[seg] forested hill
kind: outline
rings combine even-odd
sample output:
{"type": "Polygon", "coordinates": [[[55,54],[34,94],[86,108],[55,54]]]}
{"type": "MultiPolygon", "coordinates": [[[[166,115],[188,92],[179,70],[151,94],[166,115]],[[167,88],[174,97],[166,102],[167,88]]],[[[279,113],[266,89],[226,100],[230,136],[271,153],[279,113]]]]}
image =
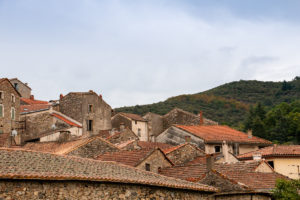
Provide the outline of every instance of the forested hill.
{"type": "Polygon", "coordinates": [[[176,107],[195,113],[198,113],[200,110],[203,111],[205,117],[221,123],[240,128],[245,119],[250,106],[260,102],[268,109],[282,102],[291,102],[300,98],[300,77],[296,77],[291,81],[276,82],[250,81],[240,80],[242,81],[233,82],[225,84],[201,93],[186,95],[181,95],[167,99],[166,101],[145,105],[139,105],[128,107],[123,107],[114,109],[118,112],[129,112],[142,115],[148,112],[151,112],[159,114],[164,114],[176,107]]]}

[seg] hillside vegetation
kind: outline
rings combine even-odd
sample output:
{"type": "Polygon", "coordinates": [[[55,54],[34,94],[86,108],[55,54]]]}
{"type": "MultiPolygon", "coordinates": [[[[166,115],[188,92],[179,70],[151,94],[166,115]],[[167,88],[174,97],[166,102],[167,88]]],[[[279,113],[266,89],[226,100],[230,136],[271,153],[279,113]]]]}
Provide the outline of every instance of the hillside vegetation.
{"type": "Polygon", "coordinates": [[[250,81],[246,81],[244,80],[228,83],[201,93],[186,95],[181,95],[169,98],[165,101],[147,105],[139,105],[128,107],[123,107],[114,109],[118,112],[129,112],[142,115],[148,112],[151,112],[163,115],[175,107],[177,107],[197,114],[200,110],[203,111],[205,117],[218,122],[221,124],[225,124],[242,129],[250,108],[256,104],[261,103],[267,111],[273,107],[283,102],[290,103],[300,98],[300,77],[297,77],[291,81],[276,82],[250,81]]]}

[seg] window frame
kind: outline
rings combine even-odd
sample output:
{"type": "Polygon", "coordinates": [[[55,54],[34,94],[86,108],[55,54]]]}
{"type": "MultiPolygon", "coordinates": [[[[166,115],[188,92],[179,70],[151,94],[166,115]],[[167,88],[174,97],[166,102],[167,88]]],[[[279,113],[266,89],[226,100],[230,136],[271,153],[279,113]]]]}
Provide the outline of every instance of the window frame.
{"type": "Polygon", "coordinates": [[[4,91],[0,91],[0,99],[4,99],[4,91]]]}
{"type": "Polygon", "coordinates": [[[93,111],[93,104],[88,104],[88,113],[92,113],[93,111]]]}
{"type": "Polygon", "coordinates": [[[149,163],[145,163],[145,170],[147,171],[151,171],[151,165],[149,163]]]}
{"type": "Polygon", "coordinates": [[[14,107],[11,107],[11,120],[15,120],[16,116],[16,112],[14,107]]]}
{"type": "Polygon", "coordinates": [[[93,120],[87,120],[87,131],[93,131],[93,120]],[[90,124],[90,122],[91,122],[91,123],[90,124]]]}
{"type": "Polygon", "coordinates": [[[215,145],[214,148],[215,153],[219,153],[222,152],[222,148],[221,145],[215,145]],[[217,150],[218,147],[219,149],[219,151],[215,151],[217,150]]]}
{"type": "Polygon", "coordinates": [[[11,94],[11,102],[14,103],[15,103],[15,95],[13,94],[11,94]]]}

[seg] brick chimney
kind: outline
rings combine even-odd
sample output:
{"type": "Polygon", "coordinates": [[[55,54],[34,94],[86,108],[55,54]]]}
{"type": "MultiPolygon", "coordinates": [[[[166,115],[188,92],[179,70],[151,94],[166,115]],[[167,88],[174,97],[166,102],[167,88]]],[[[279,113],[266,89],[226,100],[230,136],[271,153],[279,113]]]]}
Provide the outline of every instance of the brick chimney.
{"type": "Polygon", "coordinates": [[[209,154],[207,155],[206,156],[206,164],[207,172],[210,172],[213,168],[214,170],[214,159],[213,154],[209,154]]]}
{"type": "Polygon", "coordinates": [[[186,143],[190,143],[191,141],[191,136],[185,136],[185,141],[186,143]]]}
{"type": "Polygon", "coordinates": [[[252,138],[253,134],[252,136],[252,130],[248,130],[247,132],[248,136],[248,138],[252,138]]]}
{"type": "Polygon", "coordinates": [[[199,120],[199,125],[203,125],[204,123],[203,116],[203,112],[201,110],[199,113],[200,122],[199,120]]]}
{"type": "Polygon", "coordinates": [[[60,94],[60,99],[62,99],[64,97],[63,94],[60,94]]]}
{"type": "Polygon", "coordinates": [[[34,100],[34,95],[30,95],[30,99],[33,100],[34,100]]]}

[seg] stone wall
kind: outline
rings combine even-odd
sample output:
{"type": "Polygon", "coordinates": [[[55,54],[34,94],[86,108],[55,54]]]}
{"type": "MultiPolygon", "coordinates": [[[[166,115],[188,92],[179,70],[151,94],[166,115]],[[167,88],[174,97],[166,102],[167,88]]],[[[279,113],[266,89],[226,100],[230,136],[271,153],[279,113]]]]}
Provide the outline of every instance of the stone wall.
{"type": "Polygon", "coordinates": [[[114,152],[119,151],[119,149],[109,144],[98,138],[95,138],[95,139],[88,143],[79,147],[72,151],[67,154],[68,155],[81,157],[86,158],[96,158],[98,155],[103,154],[107,152],[114,152]]]}
{"type": "Polygon", "coordinates": [[[174,124],[189,125],[199,125],[200,121],[200,117],[191,113],[178,109],[174,109],[171,111],[163,116],[163,124],[164,130],[168,128],[172,125],[174,124]]]}
{"type": "MultiPolygon", "coordinates": [[[[142,117],[148,121],[148,123],[149,135],[151,139],[151,136],[154,136],[154,138],[158,135],[163,132],[163,120],[162,116],[159,115],[154,113],[148,113],[142,117]]],[[[151,141],[154,142],[156,141],[151,141]]]]}
{"type": "Polygon", "coordinates": [[[25,141],[33,139],[40,137],[46,133],[49,132],[53,131],[53,125],[55,125],[55,130],[59,130],[72,127],[70,125],[59,119],[58,119],[52,115],[48,112],[43,112],[43,113],[31,115],[22,115],[22,120],[24,120],[26,125],[26,128],[21,140],[25,141]]]}
{"type": "Polygon", "coordinates": [[[103,100],[101,96],[98,96],[95,92],[91,91],[90,92],[76,93],[70,93],[60,99],[60,112],[76,120],[82,124],[83,128],[83,135],[94,135],[98,134],[102,130],[107,130],[111,129],[111,112],[112,110],[110,106],[103,100]],[[88,131],[87,126],[88,128],[88,120],[93,120],[92,131],[88,131]],[[92,111],[89,111],[89,105],[92,105],[92,111]]]}
{"type": "Polygon", "coordinates": [[[146,164],[149,164],[150,166],[150,171],[157,173],[158,173],[160,167],[161,168],[171,167],[172,165],[166,158],[160,150],[155,150],[153,153],[138,165],[137,168],[142,170],[146,170],[146,164]]]}
{"type": "Polygon", "coordinates": [[[223,194],[217,195],[211,198],[211,199],[216,200],[270,200],[272,199],[270,194],[264,193],[247,193],[241,194],[235,193],[237,194],[223,194]]]}
{"type": "Polygon", "coordinates": [[[10,81],[12,84],[13,86],[16,82],[17,86],[17,88],[16,88],[23,98],[30,98],[31,94],[31,89],[25,84],[17,79],[11,79],[10,81]]]}
{"type": "Polygon", "coordinates": [[[114,116],[111,121],[112,125],[112,128],[118,129],[119,131],[120,127],[120,124],[123,123],[125,127],[130,129],[131,131],[132,129],[132,125],[131,120],[119,114],[118,114],[114,116]]]}
{"type": "Polygon", "coordinates": [[[130,129],[126,128],[121,132],[115,133],[115,134],[108,138],[108,141],[114,144],[120,144],[126,141],[131,140],[138,140],[138,138],[130,129]]]}
{"type": "Polygon", "coordinates": [[[184,164],[190,161],[195,159],[196,157],[201,156],[206,154],[202,151],[198,149],[191,144],[187,144],[182,147],[175,150],[167,154],[167,156],[175,165],[179,165],[184,164]]]}
{"type": "Polygon", "coordinates": [[[5,80],[0,83],[0,90],[3,94],[3,99],[0,99],[0,104],[3,105],[4,113],[3,111],[4,117],[0,116],[0,146],[9,146],[11,143],[11,139],[10,134],[13,129],[17,129],[17,130],[20,135],[21,131],[18,130],[19,126],[18,121],[20,121],[20,97],[13,87],[10,83],[10,82],[5,80]],[[11,108],[15,108],[15,120],[11,120],[11,108]],[[12,102],[12,94],[13,94],[15,98],[15,102],[12,102]]]}
{"type": "Polygon", "coordinates": [[[32,200],[45,199],[72,200],[70,199],[93,200],[99,200],[135,199],[144,200],[148,199],[155,200],[153,199],[178,200],[207,200],[209,195],[208,193],[202,192],[175,189],[171,189],[144,185],[137,185],[121,183],[104,183],[98,182],[76,181],[34,181],[26,180],[28,181],[12,180],[0,180],[0,199],[15,200],[21,200],[28,199],[32,200]]]}

